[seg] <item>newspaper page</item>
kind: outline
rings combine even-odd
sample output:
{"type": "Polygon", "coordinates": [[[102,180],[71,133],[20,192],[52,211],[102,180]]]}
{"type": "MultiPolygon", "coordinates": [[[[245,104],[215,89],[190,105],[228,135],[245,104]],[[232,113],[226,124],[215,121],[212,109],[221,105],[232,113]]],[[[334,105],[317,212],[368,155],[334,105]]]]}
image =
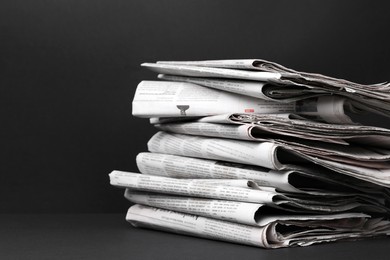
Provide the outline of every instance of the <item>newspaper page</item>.
{"type": "Polygon", "coordinates": [[[338,139],[333,137],[329,138],[318,135],[304,134],[296,133],[290,130],[279,131],[269,130],[273,126],[264,125],[244,124],[240,125],[226,124],[200,122],[198,121],[192,122],[155,124],[153,125],[160,130],[176,133],[194,135],[226,138],[251,141],[259,141],[282,140],[288,141],[297,138],[305,140],[309,139],[312,140],[331,143],[335,143],[345,145],[349,144],[342,139],[338,139]]]}
{"type": "Polygon", "coordinates": [[[166,74],[184,76],[200,77],[223,78],[243,79],[248,80],[255,80],[263,82],[269,82],[280,83],[281,74],[280,73],[253,71],[238,70],[234,69],[216,68],[208,67],[192,66],[171,64],[153,63],[144,63],[140,66],[146,67],[151,70],[161,74],[166,74]]]}
{"type": "MultiPolygon", "coordinates": [[[[274,117],[265,117],[262,115],[254,115],[253,118],[257,118],[258,120],[253,119],[253,123],[248,120],[236,121],[226,123],[216,122],[217,116],[206,117],[192,121],[167,121],[155,122],[154,126],[161,130],[177,133],[206,136],[222,137],[234,139],[256,141],[266,141],[272,139],[286,142],[295,142],[303,144],[309,143],[309,140],[351,146],[357,145],[365,147],[379,147],[386,148],[390,147],[390,132],[388,129],[375,127],[368,127],[357,125],[346,125],[342,128],[331,127],[325,126],[321,128],[320,123],[305,122],[301,120],[287,121],[283,121],[274,117]]],[[[248,117],[246,115],[240,118],[248,117]]]]}
{"type": "Polygon", "coordinates": [[[139,174],[119,171],[114,171],[109,175],[111,185],[141,191],[175,195],[206,198],[264,204],[277,206],[290,211],[299,212],[311,212],[315,213],[322,212],[342,212],[360,208],[364,208],[368,212],[382,213],[387,211],[388,209],[376,201],[353,194],[349,196],[334,194],[328,194],[324,197],[305,194],[282,194],[277,192],[269,187],[249,188],[230,186],[226,185],[222,180],[179,179],[139,174]]]}
{"type": "Polygon", "coordinates": [[[338,97],[321,97],[297,103],[278,103],[261,99],[232,94],[224,91],[215,90],[190,83],[186,83],[165,81],[142,81],[138,86],[133,101],[133,115],[143,117],[164,117],[203,116],[221,114],[233,112],[265,114],[276,113],[288,113],[293,112],[319,119],[332,123],[352,123],[350,117],[346,115],[345,108],[350,106],[345,106],[346,99],[338,97]]]}
{"type": "Polygon", "coordinates": [[[296,113],[306,118],[324,121],[329,123],[350,124],[353,122],[346,112],[356,114],[362,112],[345,98],[334,96],[325,96],[288,103],[280,103],[231,93],[185,82],[159,81],[142,81],[138,86],[132,103],[134,116],[153,118],[154,117],[190,117],[205,116],[232,113],[271,114],[277,114],[296,113]]]}
{"type": "Polygon", "coordinates": [[[183,180],[172,178],[139,174],[120,171],[114,171],[109,174],[111,185],[138,190],[150,192],[155,192],[198,197],[204,197],[217,199],[237,201],[258,203],[271,204],[277,204],[285,202],[286,198],[273,192],[257,189],[231,186],[212,183],[208,183],[204,180],[188,180],[190,179],[183,180]]]}
{"type": "Polygon", "coordinates": [[[266,141],[266,139],[261,137],[257,138],[253,136],[252,132],[253,126],[247,124],[243,125],[221,124],[208,123],[198,122],[188,122],[186,123],[175,123],[157,124],[153,125],[160,130],[176,133],[193,135],[204,136],[220,137],[233,139],[253,141],[255,140],[260,141],[266,141]]]}
{"type": "Polygon", "coordinates": [[[364,219],[360,219],[354,220],[352,219],[348,221],[352,224],[351,228],[341,228],[339,224],[345,223],[343,220],[339,221],[333,221],[335,225],[330,224],[330,229],[327,225],[313,229],[303,228],[299,225],[288,223],[280,222],[268,224],[268,232],[270,240],[269,242],[274,248],[283,247],[287,245],[291,247],[296,246],[307,246],[318,243],[329,242],[343,240],[355,240],[360,238],[377,236],[389,234],[389,221],[380,218],[364,219]],[[292,224],[301,230],[294,232],[280,232],[276,231],[284,227],[291,227],[292,224]],[[355,221],[356,225],[353,225],[355,221]]]}
{"type": "Polygon", "coordinates": [[[223,125],[217,124],[193,122],[195,123],[182,123],[172,124],[156,125],[159,129],[175,133],[200,136],[207,136],[243,140],[254,140],[262,142],[274,142],[282,148],[290,149],[297,152],[308,153],[331,160],[342,161],[358,165],[364,164],[373,168],[390,168],[390,164],[388,162],[390,159],[390,150],[385,148],[364,147],[351,144],[347,146],[343,145],[320,142],[308,140],[300,140],[284,137],[276,138],[273,136],[266,136],[262,134],[258,135],[256,138],[250,130],[254,129],[249,125],[223,125]]]}
{"type": "Polygon", "coordinates": [[[236,243],[250,245],[260,247],[267,247],[263,242],[266,238],[265,229],[260,227],[256,227],[230,222],[182,213],[180,213],[137,204],[129,208],[126,218],[133,226],[139,227],[143,227],[183,234],[236,243]]]}
{"type": "Polygon", "coordinates": [[[218,138],[210,138],[178,134],[174,134],[163,132],[158,132],[148,141],[148,150],[152,152],[177,155],[200,158],[211,159],[239,163],[255,165],[271,169],[281,170],[285,167],[280,163],[276,157],[276,150],[278,146],[274,143],[270,142],[261,142],[261,143],[218,138]]]}
{"type": "Polygon", "coordinates": [[[234,201],[210,199],[189,197],[177,196],[163,194],[139,192],[128,189],[125,190],[125,198],[134,203],[156,207],[186,213],[209,217],[249,225],[257,225],[255,219],[255,215],[259,208],[264,207],[264,204],[242,202],[234,201]]]}
{"type": "Polygon", "coordinates": [[[176,196],[163,194],[139,192],[128,189],[125,190],[125,198],[134,203],[185,213],[224,220],[247,225],[260,226],[264,226],[277,221],[286,221],[309,222],[338,219],[344,219],[360,217],[369,217],[369,215],[358,213],[343,213],[322,215],[304,214],[293,214],[280,209],[272,208],[266,205],[262,204],[251,203],[232,201],[176,196]]]}
{"type": "MultiPolygon", "coordinates": [[[[250,118],[250,115],[257,116],[261,116],[266,115],[272,117],[270,118],[277,117],[281,117],[285,119],[295,119],[308,120],[303,117],[296,114],[290,113],[266,114],[259,114],[235,113],[233,114],[222,114],[210,116],[202,117],[184,117],[186,118],[180,117],[153,117],[149,119],[151,125],[156,124],[170,123],[179,122],[194,121],[214,123],[229,124],[238,124],[245,123],[240,121],[245,119],[245,122],[249,120],[253,120],[253,118],[250,118]],[[237,119],[233,119],[236,115],[237,119]]],[[[257,122],[252,122],[255,123],[257,122]]]]}
{"type": "Polygon", "coordinates": [[[137,204],[130,207],[126,216],[126,220],[136,227],[150,228],[160,230],[181,234],[194,236],[242,244],[266,248],[277,248],[293,246],[307,246],[316,243],[335,241],[343,239],[356,239],[360,237],[370,237],[378,235],[385,235],[390,233],[389,222],[380,218],[370,219],[366,219],[362,216],[351,218],[347,221],[343,219],[321,220],[317,225],[305,226],[305,224],[300,225],[292,224],[287,221],[286,223],[273,222],[263,227],[257,227],[194,215],[137,204]]]}
{"type": "Polygon", "coordinates": [[[151,175],[176,178],[199,179],[239,179],[255,181],[259,186],[274,187],[278,191],[298,193],[320,194],[329,193],[336,191],[340,193],[340,191],[349,192],[363,192],[367,193],[378,194],[378,191],[373,188],[366,187],[366,183],[356,181],[347,176],[343,176],[336,178],[333,173],[326,173],[317,168],[304,169],[291,171],[280,171],[270,170],[265,168],[228,162],[203,159],[156,153],[141,153],[137,155],[136,160],[139,171],[144,174],[151,175]],[[311,183],[311,186],[305,186],[306,183],[311,183]]]}
{"type": "Polygon", "coordinates": [[[302,100],[297,103],[296,113],[313,119],[318,120],[324,121],[328,123],[343,124],[352,124],[354,123],[351,118],[347,115],[346,110],[350,113],[357,113],[362,112],[356,108],[352,102],[346,99],[336,96],[321,96],[323,97],[314,98],[307,100],[302,100]]]}
{"type": "Polygon", "coordinates": [[[215,138],[166,133],[167,132],[158,132],[148,141],[148,148],[151,152],[172,154],[175,155],[217,160],[254,165],[276,170],[294,170],[300,167],[294,166],[305,162],[298,159],[305,160],[315,163],[339,173],[341,173],[386,187],[390,187],[390,169],[386,168],[387,160],[381,164],[380,160],[387,159],[388,154],[373,153],[366,155],[363,152],[353,160],[346,157],[339,153],[339,157],[327,155],[322,158],[317,157],[318,153],[312,155],[314,150],[308,148],[306,152],[298,151],[286,145],[282,145],[271,142],[253,142],[229,139],[215,138]],[[376,162],[365,161],[368,166],[374,166],[377,168],[370,168],[362,166],[357,158],[364,160],[379,160],[376,162]]]}
{"type": "Polygon", "coordinates": [[[334,161],[325,160],[323,159],[310,157],[309,155],[306,155],[308,159],[314,161],[320,165],[338,172],[357,178],[363,180],[385,187],[390,188],[390,169],[378,169],[361,166],[356,165],[352,165],[334,161]]]}
{"type": "Polygon", "coordinates": [[[300,72],[292,70],[275,63],[259,59],[255,60],[229,60],[211,61],[180,62],[176,61],[141,64],[158,73],[194,77],[228,78],[260,81],[273,83],[279,85],[292,86],[290,85],[301,86],[322,90],[332,93],[345,96],[360,103],[364,109],[389,117],[390,115],[390,83],[384,83],[365,85],[354,83],[346,80],[333,78],[319,74],[300,72]],[[263,77],[261,72],[273,73],[276,77],[263,77]],[[240,65],[245,63],[245,66],[240,65]]]}
{"type": "Polygon", "coordinates": [[[230,112],[255,113],[283,113],[295,111],[295,103],[285,104],[243,96],[204,87],[190,83],[163,81],[142,81],[138,86],[132,104],[132,112],[134,116],[143,117],[170,117],[203,116],[228,113],[230,112]]]}
{"type": "Polygon", "coordinates": [[[278,102],[282,102],[286,103],[318,96],[330,94],[326,91],[313,89],[302,86],[278,86],[265,82],[244,80],[232,79],[209,78],[199,77],[178,76],[174,75],[159,74],[157,78],[170,81],[188,82],[207,87],[247,96],[278,102]]]}
{"type": "Polygon", "coordinates": [[[198,122],[222,124],[245,124],[253,127],[250,131],[250,136],[255,136],[258,134],[267,134],[282,135],[305,139],[318,140],[325,142],[344,144],[352,143],[361,144],[372,146],[386,147],[390,147],[390,129],[380,127],[355,124],[332,124],[309,120],[299,115],[290,113],[284,114],[259,114],[235,113],[233,114],[225,114],[202,117],[186,118],[153,118],[151,124],[156,125],[160,124],[186,122],[198,122]]]}
{"type": "MultiPolygon", "coordinates": [[[[231,70],[239,70],[248,71],[255,70],[272,73],[279,73],[281,76],[277,78],[279,83],[311,86],[324,88],[330,91],[342,91],[350,93],[354,93],[380,99],[389,99],[389,93],[390,83],[384,83],[364,85],[352,82],[342,79],[335,78],[319,74],[303,72],[299,72],[276,63],[260,59],[248,59],[244,60],[220,60],[198,61],[161,61],[156,63],[160,66],[170,66],[172,72],[174,66],[179,67],[183,66],[187,67],[204,68],[210,69],[213,68],[218,69],[216,68],[231,70]]],[[[175,73],[167,73],[171,75],[175,73]]]]}
{"type": "MultiPolygon", "coordinates": [[[[297,115],[291,114],[271,114],[267,115],[263,114],[242,114],[236,113],[234,114],[229,114],[204,117],[196,119],[197,122],[202,122],[226,124],[247,124],[256,127],[251,132],[267,133],[285,135],[304,139],[317,140],[328,142],[344,144],[352,143],[363,144],[371,146],[390,147],[390,130],[386,128],[371,126],[342,124],[330,124],[307,120],[305,120],[297,115]]],[[[168,123],[170,122],[159,121],[154,123],[168,123]]],[[[171,122],[175,122],[173,119],[171,122]]]]}

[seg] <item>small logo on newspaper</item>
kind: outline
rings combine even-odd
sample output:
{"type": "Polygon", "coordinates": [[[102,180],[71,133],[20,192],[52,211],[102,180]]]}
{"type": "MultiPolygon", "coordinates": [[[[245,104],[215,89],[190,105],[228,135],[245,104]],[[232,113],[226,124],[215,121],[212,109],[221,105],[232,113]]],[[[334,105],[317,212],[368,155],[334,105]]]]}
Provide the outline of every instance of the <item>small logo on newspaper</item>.
{"type": "Polygon", "coordinates": [[[253,113],[254,111],[254,109],[252,108],[248,109],[243,110],[246,112],[244,113],[253,113]]]}
{"type": "Polygon", "coordinates": [[[188,105],[177,105],[177,107],[180,111],[180,115],[182,116],[186,116],[186,110],[188,110],[190,106],[188,105]]]}

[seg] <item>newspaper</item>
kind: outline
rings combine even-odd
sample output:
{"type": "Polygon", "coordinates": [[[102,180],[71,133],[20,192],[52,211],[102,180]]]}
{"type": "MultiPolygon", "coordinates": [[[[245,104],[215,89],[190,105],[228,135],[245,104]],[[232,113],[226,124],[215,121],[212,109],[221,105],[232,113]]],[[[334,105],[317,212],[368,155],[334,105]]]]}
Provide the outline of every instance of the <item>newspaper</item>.
{"type": "Polygon", "coordinates": [[[229,93],[222,91],[199,86],[194,84],[188,83],[161,81],[142,81],[138,86],[132,104],[132,112],[134,116],[145,117],[195,116],[202,116],[220,114],[232,112],[265,113],[283,113],[295,111],[295,104],[283,104],[229,93]]]}
{"type": "Polygon", "coordinates": [[[272,101],[289,103],[300,100],[330,94],[326,91],[313,89],[302,86],[295,86],[291,85],[287,86],[279,86],[265,82],[244,80],[232,79],[208,78],[181,76],[159,74],[157,78],[170,81],[187,82],[207,87],[221,90],[242,95],[249,96],[272,101]]]}
{"type": "Polygon", "coordinates": [[[162,153],[208,159],[232,162],[236,163],[249,164],[276,170],[282,170],[288,168],[288,166],[283,164],[277,159],[275,150],[278,148],[277,144],[270,142],[252,142],[236,140],[232,140],[217,138],[210,138],[162,132],[158,132],[148,141],[148,150],[152,152],[162,153]]]}
{"type": "Polygon", "coordinates": [[[372,194],[373,197],[382,198],[386,196],[381,190],[379,186],[373,185],[369,186],[366,182],[346,176],[335,176],[333,172],[329,172],[319,168],[307,168],[301,167],[301,169],[281,171],[273,170],[257,166],[205,159],[187,157],[157,153],[149,153],[146,152],[137,154],[136,161],[139,170],[142,174],[166,177],[190,179],[225,179],[250,180],[263,187],[273,187],[277,191],[297,193],[304,193],[316,195],[327,194],[335,191],[339,194],[344,192],[353,193],[361,193],[372,194]]]}
{"type": "Polygon", "coordinates": [[[222,200],[265,204],[270,206],[277,207],[296,212],[310,212],[314,213],[321,212],[343,212],[353,210],[365,210],[365,212],[381,213],[382,214],[389,211],[384,202],[368,196],[361,196],[357,194],[346,194],[332,193],[317,195],[290,193],[283,193],[277,192],[274,188],[258,186],[250,180],[232,180],[188,179],[181,179],[138,174],[129,172],[117,171],[113,171],[110,175],[110,183],[115,186],[141,191],[184,196],[222,200]]]}
{"type": "Polygon", "coordinates": [[[269,141],[265,142],[254,142],[238,140],[195,136],[162,132],[158,132],[148,141],[148,148],[150,152],[163,153],[192,157],[219,160],[254,165],[276,170],[286,170],[297,169],[296,165],[301,163],[310,162],[321,165],[337,172],[341,173],[386,187],[390,187],[390,168],[385,166],[388,164],[388,157],[390,153],[382,153],[380,149],[371,151],[362,147],[354,149],[349,148],[340,151],[334,150],[319,150],[315,151],[310,147],[293,147],[289,144],[283,144],[269,141]],[[363,160],[369,167],[359,163],[359,160],[363,160]],[[295,148],[299,148],[298,152],[295,148]]]}
{"type": "Polygon", "coordinates": [[[160,130],[193,135],[210,136],[252,141],[263,141],[277,139],[287,141],[292,141],[311,140],[344,145],[348,145],[348,142],[338,136],[332,136],[331,133],[324,137],[319,134],[315,133],[295,132],[291,129],[280,127],[281,131],[278,131],[279,126],[263,124],[259,125],[250,123],[238,125],[229,124],[209,123],[198,120],[197,122],[175,123],[155,124],[154,126],[160,130]]]}
{"type": "MultiPolygon", "coordinates": [[[[366,92],[375,90],[378,93],[371,93],[372,96],[377,97],[387,98],[386,93],[389,93],[389,84],[385,83],[365,85],[352,82],[343,79],[333,78],[325,75],[303,72],[299,72],[276,63],[260,59],[238,59],[236,60],[217,60],[195,61],[161,61],[157,62],[157,65],[181,66],[180,65],[199,68],[199,69],[212,68],[237,69],[241,71],[249,71],[253,70],[271,73],[274,73],[274,77],[269,77],[264,80],[274,80],[279,83],[289,82],[295,85],[302,85],[306,84],[310,86],[317,87],[317,85],[321,85],[328,89],[339,89],[347,91],[345,92],[364,91],[366,92]]],[[[146,64],[142,66],[147,66],[146,64]]]]}
{"type": "MultiPolygon", "coordinates": [[[[291,136],[304,139],[317,140],[342,144],[353,143],[373,146],[390,147],[390,130],[386,128],[362,125],[332,124],[323,123],[305,119],[295,114],[255,114],[236,113],[232,114],[218,115],[193,119],[199,122],[217,123],[224,124],[240,124],[249,125],[253,127],[248,129],[249,135],[254,137],[260,134],[271,134],[291,136]]],[[[159,124],[165,122],[155,119],[154,123],[159,124]]],[[[169,122],[177,122],[172,118],[169,122]]]]}
{"type": "Polygon", "coordinates": [[[206,133],[208,124],[197,124],[193,122],[221,124],[213,126],[221,130],[223,129],[230,129],[229,133],[234,136],[233,139],[252,140],[259,140],[266,137],[269,138],[285,139],[289,137],[307,140],[313,140],[347,145],[354,144],[383,147],[390,147],[390,130],[386,128],[360,125],[336,124],[328,124],[305,119],[295,114],[256,114],[237,113],[233,114],[227,114],[204,117],[189,118],[185,120],[181,118],[151,118],[150,122],[158,128],[169,130],[169,128],[183,128],[181,131],[186,132],[184,128],[197,128],[202,127],[206,133]],[[228,126],[233,124],[240,125],[245,125],[240,127],[228,126]],[[181,122],[189,124],[167,124],[170,123],[179,123],[181,122]]]}
{"type": "Polygon", "coordinates": [[[248,245],[266,248],[276,248],[294,246],[307,246],[312,244],[347,239],[349,240],[364,237],[368,237],[389,234],[389,222],[379,218],[374,218],[370,219],[362,215],[356,217],[325,220],[311,222],[311,226],[294,221],[276,221],[262,227],[257,227],[215,219],[184,213],[136,204],[129,208],[126,218],[133,226],[149,228],[182,234],[207,238],[248,245]]]}
{"type": "Polygon", "coordinates": [[[352,119],[346,114],[351,113],[358,113],[362,112],[347,100],[347,99],[335,96],[326,96],[289,103],[282,103],[229,93],[224,91],[212,89],[189,83],[183,82],[161,81],[142,81],[138,86],[132,104],[132,112],[134,116],[151,118],[156,117],[189,117],[206,116],[230,113],[272,114],[296,113],[303,116],[332,123],[349,124],[353,123],[352,119]]]}
{"type": "MultiPolygon", "coordinates": [[[[212,69],[216,69],[220,71],[218,77],[225,76],[224,71],[237,70],[241,72],[237,74],[237,78],[246,72],[250,74],[251,70],[258,70],[255,72],[264,72],[273,73],[274,77],[267,77],[260,81],[273,81],[280,84],[296,85],[301,86],[301,85],[316,88],[320,88],[332,91],[338,91],[357,94],[364,96],[380,99],[389,100],[390,88],[390,83],[384,83],[364,85],[352,82],[342,79],[333,78],[325,75],[296,71],[285,67],[277,63],[259,59],[248,59],[244,60],[221,60],[199,61],[186,61],[182,62],[178,61],[161,61],[156,64],[141,64],[146,67],[150,66],[157,65],[156,69],[160,67],[169,66],[171,72],[178,68],[182,73],[178,75],[185,75],[186,69],[190,71],[193,70],[198,72],[198,76],[202,76],[202,71],[206,68],[212,71],[212,69]],[[180,70],[180,66],[184,66],[186,68],[180,70]]],[[[175,75],[175,73],[165,73],[167,74],[171,74],[175,75]]]]}
{"type": "Polygon", "coordinates": [[[161,131],[155,134],[148,142],[148,152],[138,154],[136,161],[140,173],[113,170],[109,175],[111,185],[125,189],[125,198],[136,204],[129,208],[126,218],[132,225],[149,228],[267,248],[302,246],[331,241],[350,240],[382,235],[390,235],[390,130],[377,126],[388,125],[386,119],[375,126],[359,125],[373,120],[361,121],[361,116],[368,112],[390,117],[390,83],[365,85],[317,74],[296,71],[265,60],[217,60],[203,61],[146,63],[141,65],[159,73],[159,81],[143,81],[138,85],[132,105],[132,115],[146,118],[161,131]]]}
{"type": "MultiPolygon", "coordinates": [[[[201,180],[197,179],[189,180],[185,180],[156,176],[145,175],[120,171],[114,171],[109,174],[111,185],[138,190],[152,192],[157,192],[171,194],[199,197],[204,197],[217,199],[258,203],[271,204],[278,204],[283,203],[286,199],[271,191],[256,189],[251,189],[244,187],[230,186],[220,180],[216,181],[212,180],[201,180]]],[[[228,182],[235,181],[233,180],[225,180],[228,182]]],[[[248,181],[244,180],[247,186],[248,181]]]]}
{"type": "MultiPolygon", "coordinates": [[[[183,66],[190,71],[192,68],[196,71],[200,72],[206,68],[212,71],[211,69],[222,68],[222,70],[238,70],[242,72],[248,72],[250,76],[251,70],[254,70],[263,72],[274,73],[274,77],[268,77],[262,81],[274,81],[280,84],[289,84],[301,86],[317,87],[329,90],[344,91],[350,93],[366,94],[371,97],[389,99],[389,83],[384,83],[365,85],[356,83],[342,79],[334,78],[320,74],[301,72],[288,68],[276,63],[260,59],[245,59],[243,60],[223,60],[189,61],[161,61],[156,64],[141,64],[147,67],[152,65],[165,66],[169,66],[171,71],[178,67],[183,66]]],[[[185,73],[185,69],[181,69],[182,75],[185,73]]],[[[219,77],[223,76],[222,72],[220,74],[219,77]]],[[[197,74],[201,77],[201,72],[197,74]]],[[[166,73],[171,74],[175,75],[175,73],[166,73]]]]}
{"type": "Polygon", "coordinates": [[[152,63],[145,63],[140,65],[162,74],[207,78],[224,78],[268,82],[276,85],[305,87],[309,89],[313,89],[345,96],[361,104],[361,108],[373,112],[386,116],[390,116],[390,87],[389,83],[383,83],[366,85],[354,83],[346,80],[333,78],[319,74],[300,72],[287,68],[275,63],[257,59],[258,60],[227,60],[205,61],[190,61],[182,62],[176,61],[152,63]]]}
{"type": "Polygon", "coordinates": [[[364,147],[352,144],[348,145],[348,146],[330,143],[319,142],[302,139],[302,140],[292,138],[269,136],[258,134],[251,130],[256,129],[249,125],[228,125],[198,122],[192,123],[182,123],[157,125],[155,126],[161,130],[182,134],[186,134],[200,136],[208,136],[243,140],[256,141],[267,141],[274,142],[288,149],[305,153],[310,151],[310,154],[333,159],[334,160],[342,160],[341,157],[346,159],[349,158],[351,163],[360,165],[360,162],[364,161],[364,165],[370,165],[374,168],[389,168],[390,166],[387,161],[390,161],[390,150],[383,147],[364,147]],[[352,160],[358,160],[355,162],[352,160]]]}
{"type": "MultiPolygon", "coordinates": [[[[165,129],[179,134],[162,133],[161,135],[170,135],[173,137],[166,137],[166,139],[178,137],[180,139],[189,141],[196,141],[205,145],[211,144],[211,146],[217,143],[222,146],[227,145],[231,143],[239,146],[248,147],[248,150],[259,149],[259,152],[266,153],[266,157],[262,159],[265,165],[257,165],[272,169],[277,169],[282,166],[281,162],[292,161],[291,158],[303,155],[311,155],[334,161],[338,161],[360,166],[362,164],[375,168],[381,168],[386,169],[390,168],[389,159],[390,161],[390,152],[387,148],[373,147],[365,147],[353,145],[348,146],[335,144],[311,141],[302,141],[296,142],[277,139],[266,138],[258,139],[260,142],[253,142],[225,139],[229,138],[235,139],[235,135],[229,133],[225,135],[225,132],[220,132],[218,128],[213,128],[214,123],[207,127],[208,131],[203,132],[196,128],[185,128],[184,132],[178,123],[179,127],[164,127],[165,129]],[[202,136],[223,137],[221,138],[203,138],[202,136]],[[271,159],[273,163],[267,162],[266,159],[271,159]],[[283,159],[283,153],[286,154],[283,159]]],[[[208,125],[208,123],[198,123],[202,125],[208,125]]],[[[194,144],[192,148],[196,146],[202,146],[194,144]]],[[[202,157],[194,155],[190,157],[202,157]]]]}
{"type": "Polygon", "coordinates": [[[154,193],[150,193],[135,191],[130,189],[126,189],[124,194],[125,198],[134,203],[185,213],[229,221],[237,223],[255,226],[264,226],[276,221],[293,221],[302,222],[330,220],[343,218],[370,217],[366,214],[350,212],[346,213],[328,214],[297,214],[263,204],[211,199],[188,197],[170,195],[154,193]]]}

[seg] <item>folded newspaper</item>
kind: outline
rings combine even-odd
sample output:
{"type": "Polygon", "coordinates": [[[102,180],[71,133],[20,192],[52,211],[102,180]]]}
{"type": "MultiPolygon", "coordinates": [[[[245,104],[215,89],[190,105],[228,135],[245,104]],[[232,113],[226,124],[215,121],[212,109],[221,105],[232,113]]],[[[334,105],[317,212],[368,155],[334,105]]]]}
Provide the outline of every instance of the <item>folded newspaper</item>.
{"type": "MultiPolygon", "coordinates": [[[[380,199],[363,193],[359,194],[355,192],[323,192],[319,194],[308,194],[279,192],[271,187],[262,187],[249,180],[199,179],[181,179],[157,176],[149,176],[135,173],[118,171],[113,171],[110,175],[110,181],[112,185],[125,188],[129,188],[138,191],[142,191],[190,197],[203,198],[250,203],[258,203],[266,205],[286,211],[303,212],[307,213],[344,212],[354,210],[364,210],[371,213],[382,214],[389,212],[389,208],[386,205],[386,200],[380,199]]],[[[160,207],[169,200],[169,196],[162,199],[160,207]]]]}
{"type": "MultiPolygon", "coordinates": [[[[306,98],[305,94],[308,93],[321,95],[325,92],[347,97],[352,100],[356,101],[361,108],[387,116],[390,116],[390,83],[384,83],[364,85],[319,74],[300,72],[287,68],[279,64],[259,59],[246,59],[242,60],[217,60],[195,61],[162,61],[155,63],[144,63],[141,65],[164,75],[184,76],[186,79],[175,78],[171,78],[161,75],[160,78],[172,80],[192,82],[190,77],[195,77],[198,79],[197,84],[242,94],[246,93],[242,89],[249,89],[254,88],[245,86],[245,81],[252,81],[272,84],[277,86],[275,93],[263,87],[268,85],[259,84],[255,92],[260,99],[263,96],[273,100],[281,100],[284,96],[283,90],[287,90],[287,94],[293,92],[292,96],[306,98]],[[213,84],[213,80],[203,84],[199,79],[212,79],[221,78],[225,80],[213,84]],[[234,79],[245,80],[243,84],[227,81],[225,79],[234,79]]],[[[287,99],[291,98],[291,95],[287,95],[287,99]]]]}
{"type": "Polygon", "coordinates": [[[195,117],[208,116],[232,113],[275,114],[295,113],[304,117],[331,123],[349,124],[353,123],[350,114],[358,115],[364,112],[361,109],[349,100],[343,97],[326,95],[324,96],[286,103],[281,103],[273,101],[235,94],[190,83],[167,81],[142,81],[138,86],[132,104],[132,111],[134,116],[150,118],[157,117],[195,117]]]}
{"type": "Polygon", "coordinates": [[[241,60],[171,61],[152,63],[145,63],[141,65],[159,73],[158,80],[146,80],[139,83],[132,102],[132,112],[134,116],[146,118],[159,130],[147,143],[148,152],[138,153],[136,160],[139,173],[113,170],[109,175],[111,185],[124,189],[124,196],[131,204],[125,219],[134,226],[148,228],[266,248],[275,248],[310,245],[320,243],[390,235],[390,131],[389,127],[390,107],[390,83],[364,85],[319,74],[295,71],[273,62],[258,59],[241,60]]]}
{"type": "Polygon", "coordinates": [[[371,218],[367,217],[363,214],[347,215],[343,217],[335,216],[318,220],[308,218],[301,220],[296,220],[292,217],[281,220],[276,220],[264,226],[257,227],[226,221],[158,208],[135,204],[129,208],[126,218],[133,226],[149,228],[206,238],[266,248],[278,248],[296,246],[306,246],[318,243],[338,241],[341,240],[353,240],[382,235],[389,235],[390,227],[390,222],[381,218],[371,218]]]}
{"type": "MultiPolygon", "coordinates": [[[[276,198],[275,192],[249,187],[247,181],[242,182],[238,180],[222,180],[218,181],[201,179],[196,180],[190,179],[180,180],[172,178],[153,176],[144,176],[139,174],[115,171],[110,174],[111,185],[126,187],[125,197],[132,202],[137,204],[129,209],[126,219],[135,226],[146,227],[191,235],[268,248],[274,248],[298,245],[302,246],[329,241],[357,239],[367,236],[390,234],[390,223],[382,217],[378,217],[379,212],[374,212],[372,216],[367,213],[360,213],[362,209],[348,208],[338,211],[332,208],[342,208],[343,205],[334,205],[333,201],[327,198],[320,205],[308,204],[306,212],[292,211],[279,206],[292,201],[287,198],[276,198]],[[308,209],[312,207],[333,212],[329,214],[318,214],[308,209]],[[149,193],[156,190],[161,193],[149,193]],[[191,197],[181,196],[177,195],[190,195],[191,197]]],[[[344,207],[353,203],[345,201],[344,207]]]]}
{"type": "Polygon", "coordinates": [[[349,144],[358,144],[372,146],[390,147],[390,131],[388,128],[350,124],[335,124],[323,123],[305,119],[295,114],[258,114],[237,113],[233,114],[226,114],[195,118],[191,118],[191,120],[183,120],[179,117],[163,118],[152,118],[151,123],[160,129],[165,128],[182,128],[182,131],[195,131],[210,132],[221,132],[217,135],[231,134],[235,138],[245,140],[254,140],[267,137],[278,139],[283,139],[283,137],[289,137],[298,138],[304,140],[311,140],[348,145],[349,144]],[[199,124],[204,123],[221,124],[215,125],[209,130],[209,124],[199,124]]]}
{"type": "Polygon", "coordinates": [[[298,169],[302,163],[305,167],[310,167],[310,164],[317,164],[334,171],[386,187],[390,187],[390,172],[389,159],[390,153],[386,150],[378,147],[377,150],[370,150],[363,147],[347,147],[340,145],[338,146],[339,150],[331,147],[315,147],[285,144],[273,141],[267,141],[255,142],[221,138],[206,137],[182,134],[176,134],[165,132],[159,132],[152,137],[148,143],[148,147],[149,151],[153,152],[225,161],[259,166],[276,170],[283,170],[298,169]]]}

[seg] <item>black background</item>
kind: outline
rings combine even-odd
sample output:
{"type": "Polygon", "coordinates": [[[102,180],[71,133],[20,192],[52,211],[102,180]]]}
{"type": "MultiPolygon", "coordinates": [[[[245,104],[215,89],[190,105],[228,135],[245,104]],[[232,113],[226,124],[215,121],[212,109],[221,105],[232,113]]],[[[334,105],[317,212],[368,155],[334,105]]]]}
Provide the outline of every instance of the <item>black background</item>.
{"type": "Polygon", "coordinates": [[[155,74],[139,67],[140,63],[161,60],[187,60],[245,58],[261,58],[271,60],[298,70],[321,73],[362,83],[374,83],[390,80],[389,27],[390,23],[389,6],[372,1],[268,1],[176,0],[166,1],[124,0],[16,1],[0,2],[0,114],[1,118],[0,137],[0,212],[24,213],[125,212],[129,204],[122,197],[122,190],[109,186],[108,173],[113,169],[136,171],[135,157],[138,152],[146,151],[146,143],[155,131],[145,120],[131,117],[131,101],[137,84],[144,79],[155,79],[155,74]]]}

